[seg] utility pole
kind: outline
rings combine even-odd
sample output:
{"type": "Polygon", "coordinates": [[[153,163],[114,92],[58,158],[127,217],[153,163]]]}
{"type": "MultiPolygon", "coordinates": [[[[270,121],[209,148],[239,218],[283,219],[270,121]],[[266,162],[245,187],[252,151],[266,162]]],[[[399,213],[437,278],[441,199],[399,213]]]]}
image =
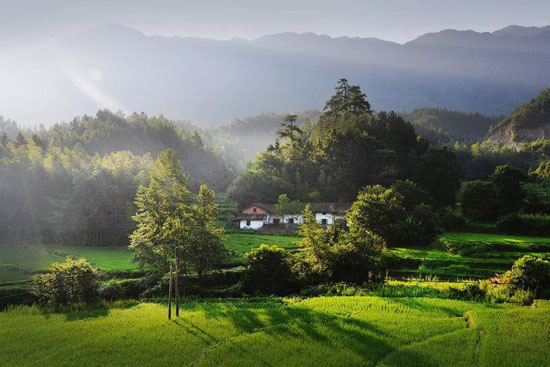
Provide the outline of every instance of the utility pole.
{"type": "Polygon", "coordinates": [[[176,313],[176,317],[179,317],[179,284],[178,280],[179,276],[179,261],[177,253],[177,249],[176,247],[175,254],[175,295],[176,313]]]}
{"type": "Polygon", "coordinates": [[[174,264],[170,263],[170,271],[169,290],[169,296],[168,315],[168,319],[171,320],[171,315],[172,297],[172,286],[173,278],[172,280],[173,274],[173,265],[174,264]]]}

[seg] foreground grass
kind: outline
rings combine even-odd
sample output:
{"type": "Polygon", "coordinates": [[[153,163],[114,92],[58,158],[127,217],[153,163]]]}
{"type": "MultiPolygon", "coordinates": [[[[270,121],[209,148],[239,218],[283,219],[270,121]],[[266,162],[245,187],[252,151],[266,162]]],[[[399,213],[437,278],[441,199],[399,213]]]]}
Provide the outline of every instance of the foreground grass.
{"type": "Polygon", "coordinates": [[[489,305],[447,300],[403,298],[352,297],[326,297],[301,301],[263,300],[254,302],[241,300],[186,302],[180,318],[170,321],[166,319],[166,306],[147,302],[128,309],[101,309],[89,312],[44,315],[34,308],[21,308],[0,314],[0,346],[0,365],[13,366],[237,366],[423,366],[477,366],[544,367],[550,360],[550,305],[541,302],[530,308],[507,305],[489,305]]]}

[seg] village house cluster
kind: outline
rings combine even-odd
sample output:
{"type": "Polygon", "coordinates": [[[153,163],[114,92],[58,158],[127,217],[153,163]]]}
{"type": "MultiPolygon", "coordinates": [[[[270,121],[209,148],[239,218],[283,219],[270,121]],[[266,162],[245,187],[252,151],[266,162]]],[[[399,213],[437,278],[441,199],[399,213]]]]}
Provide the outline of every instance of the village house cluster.
{"type": "MultiPolygon", "coordinates": [[[[253,203],[235,215],[233,220],[235,228],[244,229],[262,230],[263,229],[282,227],[291,228],[296,227],[303,222],[303,217],[302,212],[306,204],[302,204],[300,211],[297,213],[279,214],[275,214],[275,204],[253,203]]],[[[324,226],[329,226],[339,219],[344,219],[346,211],[350,208],[351,203],[327,202],[321,202],[317,203],[310,203],[310,208],[318,222],[324,226]]]]}

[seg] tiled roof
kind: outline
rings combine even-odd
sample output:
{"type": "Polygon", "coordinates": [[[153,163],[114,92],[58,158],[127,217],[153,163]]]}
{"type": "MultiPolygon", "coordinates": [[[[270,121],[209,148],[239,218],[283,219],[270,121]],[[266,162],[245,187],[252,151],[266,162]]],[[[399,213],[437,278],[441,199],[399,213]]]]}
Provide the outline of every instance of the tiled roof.
{"type": "MultiPolygon", "coordinates": [[[[317,213],[323,213],[342,214],[348,210],[351,206],[351,203],[331,202],[314,202],[309,204],[312,212],[317,213]]],[[[248,208],[254,206],[264,209],[269,212],[272,213],[276,205],[272,204],[258,203],[254,203],[246,207],[248,208]]],[[[305,209],[306,203],[301,203],[301,211],[305,209]]]]}
{"type": "Polygon", "coordinates": [[[253,203],[246,207],[248,208],[254,206],[256,206],[265,210],[269,212],[272,212],[274,209],[274,204],[269,204],[257,202],[258,203],[253,203]]]}
{"type": "Polygon", "coordinates": [[[264,220],[266,219],[266,215],[264,214],[244,214],[238,213],[240,214],[235,215],[233,219],[234,220],[264,220]]]}

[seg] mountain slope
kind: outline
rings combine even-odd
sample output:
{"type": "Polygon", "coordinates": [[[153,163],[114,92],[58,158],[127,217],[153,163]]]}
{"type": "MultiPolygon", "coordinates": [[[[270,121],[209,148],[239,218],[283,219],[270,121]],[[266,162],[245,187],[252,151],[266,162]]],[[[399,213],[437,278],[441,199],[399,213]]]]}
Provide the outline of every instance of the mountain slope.
{"type": "Polygon", "coordinates": [[[435,108],[425,108],[402,114],[405,119],[413,124],[417,133],[433,143],[446,143],[452,141],[480,141],[486,138],[490,127],[498,121],[499,117],[491,117],[482,115],[478,113],[467,113],[435,108]]]}
{"type": "Polygon", "coordinates": [[[550,138],[550,88],[541,92],[534,98],[520,107],[513,113],[504,119],[491,130],[490,140],[504,143],[523,142],[541,139],[546,139],[550,138]]]}
{"type": "Polygon", "coordinates": [[[543,28],[531,29],[515,28],[489,33],[466,31],[445,31],[423,36],[403,45],[371,38],[330,37],[311,33],[301,34],[287,33],[271,35],[250,41],[239,39],[225,41],[191,38],[149,36],[130,28],[114,24],[108,24],[68,37],[49,48],[0,59],[0,113],[24,124],[51,123],[85,113],[93,113],[101,108],[162,114],[174,119],[187,119],[206,127],[230,121],[237,117],[255,115],[269,111],[277,113],[321,108],[339,78],[345,77],[365,90],[375,109],[411,110],[424,107],[439,107],[462,111],[505,115],[540,90],[550,86],[550,30],[543,28]]]}

